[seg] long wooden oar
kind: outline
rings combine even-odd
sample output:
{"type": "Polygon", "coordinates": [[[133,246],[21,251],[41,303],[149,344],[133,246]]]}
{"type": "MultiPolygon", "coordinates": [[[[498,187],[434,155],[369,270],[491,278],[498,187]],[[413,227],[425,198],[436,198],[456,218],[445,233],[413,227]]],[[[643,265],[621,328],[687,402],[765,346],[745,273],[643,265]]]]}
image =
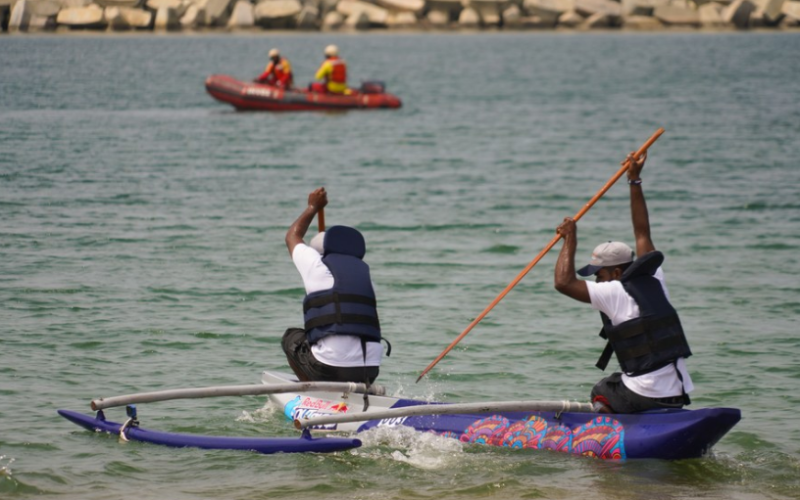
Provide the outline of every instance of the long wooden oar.
{"type": "MultiPolygon", "coordinates": [[[[550,242],[486,308],[467,327],[437,358],[426,367],[416,380],[418,382],[442,359],[502,300],[542,258],[561,238],[561,234],[557,234],[550,242]]],[[[574,217],[576,222],[599,200],[628,169],[630,165],[627,160],[623,165],[609,180],[584,206],[574,217]]],[[[641,147],[634,155],[634,159],[638,159],[664,132],[664,128],[659,128],[641,147]]]]}
{"type": "Polygon", "coordinates": [[[91,408],[96,411],[102,409],[138,403],[146,403],[170,400],[233,396],[240,396],[285,393],[322,392],[365,393],[381,396],[385,394],[385,387],[378,385],[372,385],[368,387],[364,383],[342,382],[316,382],[313,381],[277,384],[259,384],[232,386],[216,386],[197,388],[174,389],[159,391],[140,393],[91,400],[91,408]]]}
{"type": "Polygon", "coordinates": [[[373,411],[331,415],[325,415],[319,414],[310,418],[296,419],[293,424],[299,429],[328,424],[367,421],[411,416],[457,414],[482,414],[509,411],[518,412],[532,412],[536,411],[555,412],[573,412],[588,413],[593,411],[592,403],[582,403],[566,401],[508,401],[504,402],[471,403],[457,404],[430,404],[373,411]]]}
{"type": "Polygon", "coordinates": [[[318,228],[318,232],[324,232],[325,230],[325,221],[324,208],[319,210],[317,214],[318,228]]]}

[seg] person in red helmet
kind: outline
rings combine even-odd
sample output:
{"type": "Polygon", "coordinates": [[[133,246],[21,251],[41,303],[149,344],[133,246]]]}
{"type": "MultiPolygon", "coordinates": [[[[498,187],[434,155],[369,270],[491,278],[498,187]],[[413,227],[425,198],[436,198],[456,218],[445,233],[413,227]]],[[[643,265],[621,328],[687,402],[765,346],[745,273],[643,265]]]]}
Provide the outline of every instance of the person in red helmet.
{"type": "Polygon", "coordinates": [[[277,86],[286,89],[291,89],[293,82],[293,75],[290,63],[287,59],[281,56],[278,48],[274,48],[269,51],[270,61],[265,70],[255,81],[261,83],[277,86]]]}

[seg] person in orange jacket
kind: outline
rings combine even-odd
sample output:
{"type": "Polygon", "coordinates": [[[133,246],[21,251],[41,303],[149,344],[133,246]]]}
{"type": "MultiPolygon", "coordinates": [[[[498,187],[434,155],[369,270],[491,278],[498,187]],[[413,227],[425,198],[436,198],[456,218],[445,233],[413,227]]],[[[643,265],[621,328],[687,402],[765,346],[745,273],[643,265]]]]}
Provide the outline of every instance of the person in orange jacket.
{"type": "Polygon", "coordinates": [[[280,87],[286,89],[291,89],[293,82],[293,75],[290,63],[287,59],[281,56],[278,48],[274,48],[269,51],[270,61],[265,70],[260,76],[255,79],[256,82],[280,87]]]}
{"type": "MultiPolygon", "coordinates": [[[[324,80],[324,88],[328,93],[349,95],[351,92],[347,86],[347,70],[345,61],[339,57],[338,49],[336,45],[328,45],[325,49],[326,60],[322,64],[315,75],[315,79],[320,80],[324,80]]],[[[316,90],[323,86],[318,84],[312,84],[312,89],[316,90]]]]}

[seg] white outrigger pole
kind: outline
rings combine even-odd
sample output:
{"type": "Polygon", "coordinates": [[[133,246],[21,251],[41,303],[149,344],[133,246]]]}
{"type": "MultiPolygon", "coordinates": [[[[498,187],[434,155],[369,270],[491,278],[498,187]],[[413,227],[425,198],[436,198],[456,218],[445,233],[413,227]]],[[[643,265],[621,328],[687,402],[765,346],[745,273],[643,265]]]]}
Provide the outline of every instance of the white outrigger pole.
{"type": "Polygon", "coordinates": [[[372,394],[380,396],[385,395],[385,387],[378,385],[372,385],[368,387],[362,383],[340,382],[295,382],[297,383],[273,384],[258,384],[231,386],[214,386],[199,388],[176,389],[132,394],[112,397],[95,399],[91,401],[91,408],[96,411],[108,408],[136,404],[170,400],[233,396],[242,396],[299,392],[332,392],[372,394]]]}
{"type": "Polygon", "coordinates": [[[593,404],[565,401],[508,401],[500,402],[453,404],[440,403],[419,405],[390,409],[347,414],[327,415],[319,415],[309,418],[297,419],[293,422],[296,428],[303,429],[320,425],[333,424],[426,415],[463,414],[482,414],[498,412],[518,411],[525,412],[568,412],[589,413],[593,412],[593,404]]]}

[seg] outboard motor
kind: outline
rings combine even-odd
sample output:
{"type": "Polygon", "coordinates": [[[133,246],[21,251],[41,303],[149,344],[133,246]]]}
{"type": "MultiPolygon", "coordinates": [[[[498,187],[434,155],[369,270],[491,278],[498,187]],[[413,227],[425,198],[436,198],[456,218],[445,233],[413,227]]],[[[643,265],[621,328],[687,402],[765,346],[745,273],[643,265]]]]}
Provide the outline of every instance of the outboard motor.
{"type": "Polygon", "coordinates": [[[360,92],[366,94],[381,94],[385,92],[385,86],[384,82],[380,81],[362,81],[361,85],[360,92]]]}

